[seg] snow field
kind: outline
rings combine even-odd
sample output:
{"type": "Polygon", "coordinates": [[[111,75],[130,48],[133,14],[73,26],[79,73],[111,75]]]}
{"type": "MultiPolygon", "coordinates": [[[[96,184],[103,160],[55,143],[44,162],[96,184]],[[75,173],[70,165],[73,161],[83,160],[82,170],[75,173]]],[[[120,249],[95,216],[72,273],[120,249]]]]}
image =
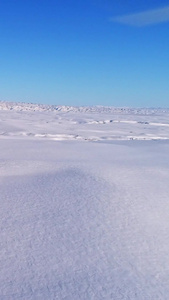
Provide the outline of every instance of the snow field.
{"type": "MultiPolygon", "coordinates": [[[[104,136],[108,137],[112,123],[100,124],[87,124],[85,120],[94,119],[112,120],[112,115],[106,116],[77,112],[75,117],[73,112],[58,115],[53,112],[28,112],[2,111],[0,115],[0,131],[9,133],[0,137],[0,231],[1,235],[0,246],[0,300],[46,300],[63,299],[70,300],[127,299],[150,300],[155,299],[168,300],[169,290],[169,278],[168,274],[169,256],[168,252],[169,246],[169,144],[169,140],[119,140],[99,139],[100,132],[96,132],[97,141],[89,142],[90,134],[89,127],[96,126],[93,130],[104,131],[104,136]],[[18,134],[20,132],[40,134],[44,132],[49,135],[48,138],[18,134]],[[88,141],[78,140],[72,138],[68,139],[67,135],[75,136],[82,133],[88,141]],[[57,140],[51,139],[51,135],[61,135],[63,139],[57,140]]],[[[115,138],[117,131],[124,136],[128,130],[134,130],[137,135],[141,127],[139,116],[131,115],[125,118],[137,122],[117,123],[115,138]]],[[[153,126],[147,129],[149,134],[162,136],[161,126],[153,126]]],[[[166,123],[165,115],[155,116],[159,123],[166,123]]],[[[154,117],[143,115],[144,122],[150,122],[154,117]]],[[[164,126],[165,133],[167,137],[167,126],[164,126]]]]}

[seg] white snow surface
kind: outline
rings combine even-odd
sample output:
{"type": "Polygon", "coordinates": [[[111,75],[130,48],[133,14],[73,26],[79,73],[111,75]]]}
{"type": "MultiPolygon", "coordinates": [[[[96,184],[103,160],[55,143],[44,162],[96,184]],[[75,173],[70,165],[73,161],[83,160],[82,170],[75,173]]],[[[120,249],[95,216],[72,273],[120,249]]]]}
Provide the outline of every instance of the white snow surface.
{"type": "Polygon", "coordinates": [[[73,107],[49,106],[30,104],[0,102],[0,300],[91,300],[114,299],[169,300],[169,109],[139,109],[100,107],[73,107]]]}

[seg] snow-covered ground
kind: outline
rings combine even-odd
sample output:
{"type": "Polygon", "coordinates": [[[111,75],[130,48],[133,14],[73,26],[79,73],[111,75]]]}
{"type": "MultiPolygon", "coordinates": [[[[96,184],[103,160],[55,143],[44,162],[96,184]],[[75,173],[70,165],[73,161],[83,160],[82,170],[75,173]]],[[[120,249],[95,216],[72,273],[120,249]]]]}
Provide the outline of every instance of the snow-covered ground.
{"type": "Polygon", "coordinates": [[[169,300],[169,109],[140,109],[93,107],[61,107],[27,104],[0,102],[0,300],[91,300],[114,299],[169,300]]]}

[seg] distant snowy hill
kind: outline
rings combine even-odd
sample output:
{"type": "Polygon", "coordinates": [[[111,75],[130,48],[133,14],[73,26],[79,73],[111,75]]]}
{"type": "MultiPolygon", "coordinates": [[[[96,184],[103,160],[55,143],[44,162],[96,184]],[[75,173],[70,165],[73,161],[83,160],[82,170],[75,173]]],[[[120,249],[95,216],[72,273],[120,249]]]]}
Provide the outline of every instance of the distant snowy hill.
{"type": "Polygon", "coordinates": [[[50,105],[38,104],[28,103],[14,102],[10,102],[0,101],[0,110],[5,110],[26,111],[56,111],[67,112],[71,112],[92,113],[90,112],[97,113],[108,113],[129,114],[155,114],[160,112],[161,113],[169,113],[169,109],[159,108],[130,108],[124,107],[94,106],[70,106],[50,105]]]}

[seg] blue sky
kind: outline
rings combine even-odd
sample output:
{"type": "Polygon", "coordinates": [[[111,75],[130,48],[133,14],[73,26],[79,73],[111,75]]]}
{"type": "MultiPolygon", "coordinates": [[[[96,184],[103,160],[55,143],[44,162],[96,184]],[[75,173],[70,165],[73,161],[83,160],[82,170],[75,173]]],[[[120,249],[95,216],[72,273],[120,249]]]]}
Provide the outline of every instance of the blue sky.
{"type": "Polygon", "coordinates": [[[102,105],[148,107],[169,107],[169,1],[161,0],[117,0],[69,0],[64,1],[50,0],[10,0],[0,0],[0,100],[67,105],[102,105]]]}

